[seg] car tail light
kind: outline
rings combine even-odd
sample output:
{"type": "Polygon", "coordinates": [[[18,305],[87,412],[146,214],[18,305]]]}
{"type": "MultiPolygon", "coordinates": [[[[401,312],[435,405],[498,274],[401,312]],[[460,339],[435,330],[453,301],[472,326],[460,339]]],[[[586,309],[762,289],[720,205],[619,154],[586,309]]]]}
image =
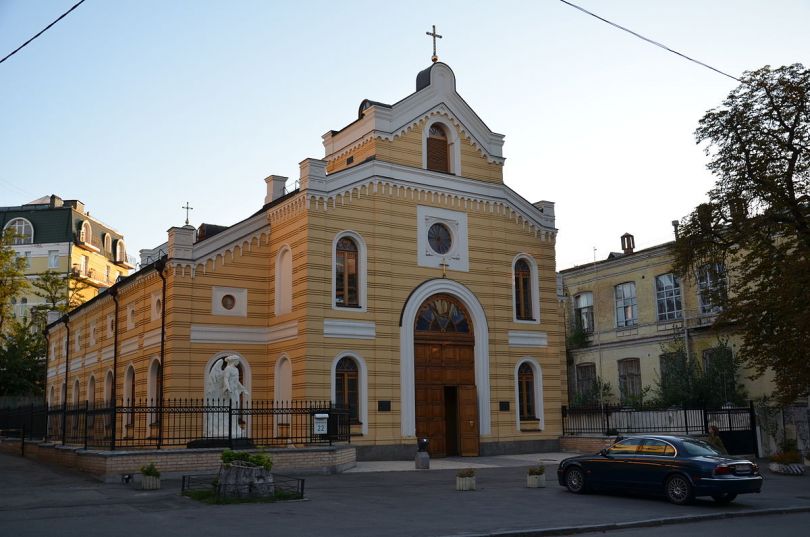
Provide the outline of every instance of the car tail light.
{"type": "Polygon", "coordinates": [[[733,474],[733,469],[730,467],[726,465],[720,465],[714,468],[714,475],[729,475],[733,474]]]}
{"type": "Polygon", "coordinates": [[[753,463],[752,464],[752,473],[756,475],[760,474],[759,473],[759,468],[757,464],[753,463]]]}

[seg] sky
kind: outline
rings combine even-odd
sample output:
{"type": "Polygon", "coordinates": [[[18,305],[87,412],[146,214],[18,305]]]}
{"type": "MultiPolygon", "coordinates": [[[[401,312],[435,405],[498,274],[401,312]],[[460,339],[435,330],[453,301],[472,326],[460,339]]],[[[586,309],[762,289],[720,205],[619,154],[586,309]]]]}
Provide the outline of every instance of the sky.
{"type": "MultiPolygon", "coordinates": [[[[433,45],[425,32],[437,25],[439,56],[456,74],[458,91],[493,131],[504,134],[504,183],[531,202],[547,199],[556,203],[557,269],[569,268],[620,250],[620,235],[632,232],[638,250],[673,239],[672,220],[682,218],[704,199],[715,181],[705,167],[708,159],[693,138],[699,119],[738,86],[735,81],[651,45],[557,1],[318,1],[293,2],[245,1],[89,0],[0,66],[0,206],[19,205],[49,194],[83,201],[92,215],[124,234],[129,254],[163,243],[169,227],[184,224],[186,201],[191,204],[190,223],[234,224],[261,208],[266,191],[264,178],[272,174],[297,178],[303,158],[324,158],[321,134],[353,122],[362,99],[393,103],[414,92],[416,74],[429,65],[433,45]]],[[[737,77],[747,70],[810,61],[810,0],[574,0],[578,5],[737,77]]],[[[73,5],[76,0],[0,0],[0,57],[7,55],[73,5]]]]}

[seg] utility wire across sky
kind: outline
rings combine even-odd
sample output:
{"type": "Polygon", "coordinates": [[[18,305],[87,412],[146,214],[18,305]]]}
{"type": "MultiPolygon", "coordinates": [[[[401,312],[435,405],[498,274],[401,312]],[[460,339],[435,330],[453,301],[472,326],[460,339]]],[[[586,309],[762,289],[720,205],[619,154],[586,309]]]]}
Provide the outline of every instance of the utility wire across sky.
{"type": "Polygon", "coordinates": [[[566,0],[559,0],[563,3],[619,29],[647,42],[699,65],[705,67],[722,75],[732,79],[738,82],[742,82],[740,79],[723,71],[705,63],[690,57],[667,46],[661,43],[646,37],[625,27],[613,22],[583,8],[573,3],[566,0]]]}
{"type": "Polygon", "coordinates": [[[67,11],[47,26],[42,30],[32,37],[25,42],[16,49],[1,59],[0,60],[0,64],[1,64],[37,38],[74,10],[86,0],[80,0],[67,11]]]}

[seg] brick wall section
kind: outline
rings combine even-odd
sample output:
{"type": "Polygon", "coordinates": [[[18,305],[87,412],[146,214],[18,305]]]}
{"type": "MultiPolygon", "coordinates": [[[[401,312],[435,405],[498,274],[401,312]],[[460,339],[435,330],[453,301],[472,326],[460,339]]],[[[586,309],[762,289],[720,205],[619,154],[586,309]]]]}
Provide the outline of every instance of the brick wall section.
{"type": "Polygon", "coordinates": [[[567,452],[592,453],[597,453],[602,449],[611,446],[616,440],[616,436],[560,436],[560,447],[562,451],[567,452]]]}
{"type": "MultiPolygon", "coordinates": [[[[25,456],[40,461],[77,469],[90,474],[103,481],[110,482],[119,480],[122,473],[138,473],[141,467],[153,462],[165,477],[178,477],[184,474],[209,473],[218,471],[222,449],[190,449],[122,451],[104,451],[84,450],[80,448],[26,441],[25,456]]],[[[341,472],[356,466],[356,454],[353,446],[332,446],[326,447],[267,449],[263,451],[272,457],[274,471],[281,473],[317,473],[324,474],[341,472]]],[[[0,440],[0,451],[20,455],[20,444],[18,440],[0,440]]]]}

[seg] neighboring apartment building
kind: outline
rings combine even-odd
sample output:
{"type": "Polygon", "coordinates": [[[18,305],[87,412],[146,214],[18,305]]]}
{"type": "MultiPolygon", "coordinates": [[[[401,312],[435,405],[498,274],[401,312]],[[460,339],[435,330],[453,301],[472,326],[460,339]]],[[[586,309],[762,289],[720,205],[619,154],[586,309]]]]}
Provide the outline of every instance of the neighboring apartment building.
{"type": "MultiPolygon", "coordinates": [[[[0,230],[12,229],[16,234],[12,247],[18,255],[26,259],[26,275],[32,282],[40,274],[49,270],[65,275],[67,287],[69,281],[74,286],[79,282],[77,289],[82,301],[95,297],[100,291],[114,284],[119,277],[128,275],[133,266],[127,259],[123,235],[91,216],[80,200],[64,200],[52,194],[19,206],[0,207],[0,230]]],[[[36,295],[34,287],[29,287],[22,295],[14,300],[14,314],[19,317],[28,316],[31,308],[45,303],[44,299],[36,295]]]]}
{"type": "MultiPolygon", "coordinates": [[[[720,307],[711,303],[710,290],[726,288],[729,273],[724,266],[704,267],[695,277],[683,280],[674,274],[672,268],[673,241],[635,252],[633,235],[626,234],[621,237],[623,251],[611,253],[607,259],[560,271],[566,302],[571,402],[577,402],[577,394],[593,394],[598,380],[610,383],[613,394],[612,403],[638,400],[646,386],[652,387],[672,369],[673,349],[686,349],[685,356],[705,371],[724,342],[732,354],[740,344],[740,336],[729,330],[719,331],[712,326],[720,307]]],[[[768,376],[753,381],[749,379],[750,373],[742,371],[738,378],[752,398],[769,394],[772,388],[768,376]]]]}
{"type": "Polygon", "coordinates": [[[567,400],[562,315],[556,299],[554,204],[548,201],[530,203],[503,183],[503,136],[492,131],[456,91],[455,75],[446,64],[435,63],[416,77],[416,91],[393,105],[363,99],[354,121],[323,136],[325,158],[301,161],[299,188],[285,194],[285,177],[268,176],[265,200],[246,200],[257,208],[233,226],[172,227],[166,245],[142,253],[142,269],[71,313],[68,321],[49,326],[48,397],[54,403],[66,392],[69,402],[101,402],[205,397],[207,384],[227,355],[239,357],[241,381],[252,401],[330,401],[350,408],[352,441],[361,456],[413,458],[416,436],[429,436],[431,455],[470,455],[557,449],[562,428],[561,405],[567,400]]]}

